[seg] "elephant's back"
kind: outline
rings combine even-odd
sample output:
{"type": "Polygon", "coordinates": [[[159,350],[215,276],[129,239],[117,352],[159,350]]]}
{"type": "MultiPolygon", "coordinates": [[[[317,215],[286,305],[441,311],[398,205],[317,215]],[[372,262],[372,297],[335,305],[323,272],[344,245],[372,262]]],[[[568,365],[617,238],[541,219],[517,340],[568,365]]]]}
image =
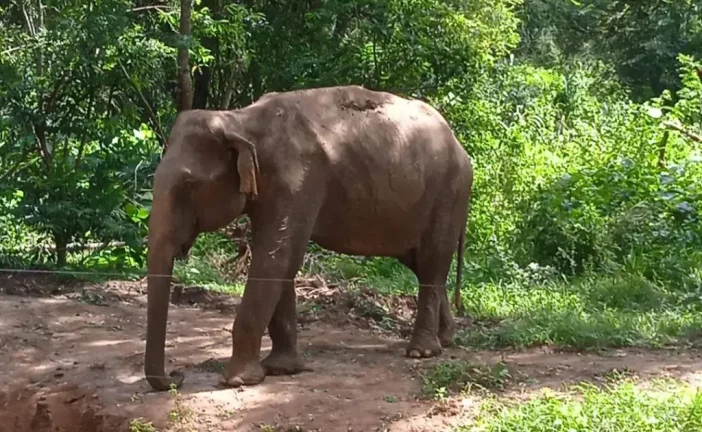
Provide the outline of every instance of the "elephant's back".
{"type": "Polygon", "coordinates": [[[266,94],[254,104],[262,114],[261,131],[266,134],[272,151],[286,154],[283,158],[287,164],[296,159],[314,159],[313,165],[319,165],[322,161],[331,176],[342,182],[357,178],[370,177],[376,192],[381,184],[405,190],[421,191],[427,188],[438,188],[456,178],[469,162],[465,151],[456,139],[448,123],[438,111],[425,102],[405,98],[381,91],[374,91],[358,86],[339,86],[266,94]]]}

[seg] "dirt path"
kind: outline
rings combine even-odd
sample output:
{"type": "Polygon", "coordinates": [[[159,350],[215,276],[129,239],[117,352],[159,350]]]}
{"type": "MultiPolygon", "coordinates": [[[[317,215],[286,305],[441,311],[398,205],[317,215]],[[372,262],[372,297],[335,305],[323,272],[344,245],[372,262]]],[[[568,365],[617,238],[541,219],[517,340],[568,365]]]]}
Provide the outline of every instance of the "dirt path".
{"type": "MultiPolygon", "coordinates": [[[[472,410],[436,410],[432,402],[416,398],[423,384],[419,373],[437,361],[413,361],[403,357],[404,340],[397,336],[374,334],[349,322],[343,325],[327,320],[303,320],[298,343],[314,371],[291,377],[269,377],[259,386],[236,389],[218,388],[217,381],[231,351],[230,331],[234,314],[232,300],[210,301],[203,306],[170,306],[167,356],[170,366],[185,370],[186,380],[177,397],[166,392],[152,392],[142,375],[145,323],[145,299],[143,283],[114,282],[105,284],[58,286],[56,281],[0,278],[0,289],[9,294],[0,294],[0,361],[3,379],[0,388],[0,431],[12,432],[61,430],[72,431],[126,431],[131,420],[140,416],[163,430],[228,431],[295,430],[306,431],[448,431],[472,410]]],[[[529,380],[506,391],[514,396],[545,386],[557,388],[564,383],[591,380],[615,368],[630,370],[644,377],[668,375],[699,382],[698,370],[702,370],[702,359],[698,353],[648,352],[641,350],[621,350],[602,356],[593,354],[559,353],[543,348],[516,352],[481,352],[450,349],[440,360],[456,357],[485,362],[505,361],[510,368],[529,380]]],[[[270,349],[270,340],[265,336],[262,356],[270,349]]]]}

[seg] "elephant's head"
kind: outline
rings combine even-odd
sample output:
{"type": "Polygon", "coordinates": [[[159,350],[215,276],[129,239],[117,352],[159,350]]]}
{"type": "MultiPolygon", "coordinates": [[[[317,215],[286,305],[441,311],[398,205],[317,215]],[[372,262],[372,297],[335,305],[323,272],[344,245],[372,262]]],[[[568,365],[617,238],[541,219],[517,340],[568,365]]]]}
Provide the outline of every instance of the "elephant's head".
{"type": "Polygon", "coordinates": [[[240,134],[240,122],[232,112],[194,110],[181,113],[175,123],[164,155],[155,173],[154,186],[154,198],[149,222],[147,267],[148,271],[148,297],[147,338],[145,356],[145,371],[147,380],[155,390],[168,390],[172,383],[179,387],[184,377],[176,372],[166,377],[164,369],[164,351],[171,276],[175,258],[185,257],[198,235],[203,232],[215,230],[225,225],[243,213],[248,199],[257,199],[259,166],[255,145],[240,134]]]}

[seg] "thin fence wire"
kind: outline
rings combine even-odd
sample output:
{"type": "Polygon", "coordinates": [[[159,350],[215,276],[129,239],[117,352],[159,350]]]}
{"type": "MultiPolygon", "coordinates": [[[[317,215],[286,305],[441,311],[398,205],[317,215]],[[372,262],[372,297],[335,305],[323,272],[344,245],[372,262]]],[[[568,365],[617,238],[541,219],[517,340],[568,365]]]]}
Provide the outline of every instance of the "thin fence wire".
{"type": "MultiPolygon", "coordinates": [[[[83,271],[77,270],[47,270],[31,269],[9,268],[0,268],[0,273],[11,274],[38,274],[48,275],[87,276],[118,277],[120,278],[133,277],[141,279],[148,277],[155,278],[163,278],[176,279],[175,275],[161,274],[114,272],[83,271]]],[[[258,278],[246,277],[245,281],[276,282],[295,282],[295,279],[265,278],[258,278]]],[[[445,287],[447,284],[417,284],[421,287],[445,287]]]]}

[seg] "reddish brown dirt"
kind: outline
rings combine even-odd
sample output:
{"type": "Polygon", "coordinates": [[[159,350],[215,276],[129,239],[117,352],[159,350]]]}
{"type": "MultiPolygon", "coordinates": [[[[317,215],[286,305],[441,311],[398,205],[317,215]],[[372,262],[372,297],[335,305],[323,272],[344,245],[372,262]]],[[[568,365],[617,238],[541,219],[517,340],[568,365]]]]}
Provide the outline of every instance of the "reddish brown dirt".
{"type": "MultiPolygon", "coordinates": [[[[473,411],[474,400],[459,401],[449,410],[417,397],[421,389],[420,372],[438,361],[409,360],[403,356],[405,340],[395,335],[405,333],[411,318],[412,302],[409,297],[386,301],[366,294],[356,305],[340,291],[312,287],[303,293],[308,303],[302,304],[299,346],[313,371],[290,377],[268,377],[261,385],[239,389],[224,389],[217,386],[220,373],[231,352],[230,332],[236,302],[227,296],[185,290],[178,305],[170,306],[167,355],[169,366],[184,370],[187,378],[177,397],[166,392],[153,392],[142,377],[145,323],[145,285],[141,282],[113,282],[102,284],[61,284],[50,278],[0,278],[0,297],[0,361],[2,376],[0,387],[0,432],[51,431],[128,431],[130,421],[141,416],[160,430],[225,431],[382,431],[409,432],[449,430],[473,411]],[[397,308],[394,325],[363,318],[389,306],[397,308]],[[336,299],[338,306],[319,313],[318,305],[328,305],[336,299]]],[[[642,350],[621,350],[602,355],[555,352],[544,348],[515,352],[470,352],[453,348],[439,360],[455,357],[487,362],[504,361],[522,383],[506,389],[512,395],[546,386],[556,389],[565,383],[596,379],[613,369],[633,371],[643,377],[669,375],[697,382],[702,360],[698,353],[649,352],[642,350]]],[[[270,350],[270,340],[265,336],[262,357],[270,350]]]]}

